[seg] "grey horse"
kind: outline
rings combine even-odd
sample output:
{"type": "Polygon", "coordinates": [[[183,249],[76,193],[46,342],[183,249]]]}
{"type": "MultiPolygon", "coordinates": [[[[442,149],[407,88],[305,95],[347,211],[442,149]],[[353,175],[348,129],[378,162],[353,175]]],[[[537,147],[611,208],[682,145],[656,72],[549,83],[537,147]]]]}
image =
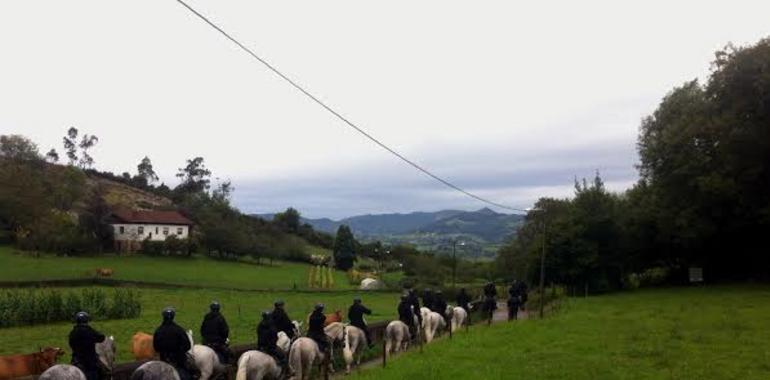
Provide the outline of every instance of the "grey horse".
{"type": "Polygon", "coordinates": [[[169,364],[159,361],[150,361],[143,364],[138,368],[134,372],[131,376],[130,380],[181,380],[175,368],[169,364]]]}

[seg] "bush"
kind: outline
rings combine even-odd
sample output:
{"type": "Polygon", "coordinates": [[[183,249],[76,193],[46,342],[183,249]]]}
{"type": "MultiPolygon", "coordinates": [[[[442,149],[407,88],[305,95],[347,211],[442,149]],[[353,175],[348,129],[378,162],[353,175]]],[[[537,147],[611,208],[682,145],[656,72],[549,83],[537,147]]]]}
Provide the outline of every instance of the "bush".
{"type": "Polygon", "coordinates": [[[87,311],[95,320],[133,318],[138,317],[141,312],[140,296],[137,291],[130,289],[117,289],[111,293],[112,297],[108,302],[108,293],[101,289],[83,289],[79,291],[69,291],[64,294],[57,290],[46,290],[12,289],[0,293],[0,327],[6,327],[32,325],[57,322],[71,321],[76,312],[87,311]]]}

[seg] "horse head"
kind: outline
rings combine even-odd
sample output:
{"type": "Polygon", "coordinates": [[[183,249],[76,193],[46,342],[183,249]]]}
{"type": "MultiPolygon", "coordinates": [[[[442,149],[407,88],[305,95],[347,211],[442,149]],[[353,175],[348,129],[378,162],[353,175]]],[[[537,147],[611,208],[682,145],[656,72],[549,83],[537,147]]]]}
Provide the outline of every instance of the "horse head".
{"type": "Polygon", "coordinates": [[[96,351],[98,355],[99,359],[106,368],[111,369],[113,368],[116,354],[116,348],[115,341],[113,336],[109,336],[102,342],[96,344],[96,351]]]}
{"type": "Polygon", "coordinates": [[[295,336],[300,336],[301,334],[301,328],[303,324],[303,322],[300,322],[295,320],[291,322],[293,323],[295,336]]]}

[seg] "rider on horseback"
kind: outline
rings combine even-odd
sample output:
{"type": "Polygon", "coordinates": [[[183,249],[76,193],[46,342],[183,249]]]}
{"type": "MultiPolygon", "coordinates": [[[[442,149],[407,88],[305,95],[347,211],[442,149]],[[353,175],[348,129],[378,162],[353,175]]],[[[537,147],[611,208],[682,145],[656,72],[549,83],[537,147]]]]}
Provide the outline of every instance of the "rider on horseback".
{"type": "MultiPolygon", "coordinates": [[[[423,293],[422,299],[423,303],[423,306],[433,311],[433,307],[434,297],[432,290],[430,288],[426,288],[423,293]]],[[[421,311],[419,310],[415,310],[415,313],[419,313],[421,311]]]]}
{"type": "Polygon", "coordinates": [[[361,299],[361,298],[356,297],[352,306],[349,308],[348,317],[351,325],[360,328],[364,332],[367,342],[369,348],[373,348],[373,344],[368,327],[363,317],[364,314],[369,315],[373,312],[364,306],[361,299]]]}
{"type": "MultiPolygon", "coordinates": [[[[405,324],[409,327],[409,331],[412,339],[417,339],[417,327],[415,324],[415,315],[412,310],[413,308],[411,303],[407,295],[402,295],[398,307],[399,320],[405,324]]],[[[419,312],[416,314],[419,315],[419,312]]]]}
{"type": "Polygon", "coordinates": [[[262,320],[257,327],[257,349],[273,357],[281,368],[283,374],[286,374],[288,368],[288,364],[286,356],[277,346],[278,335],[278,331],[273,322],[271,314],[268,310],[267,311],[262,312],[262,320]]]}
{"type": "Polygon", "coordinates": [[[188,352],[191,348],[191,342],[185,330],[174,322],[175,315],[175,311],[172,307],[168,307],[162,311],[163,323],[156,329],[153,339],[153,348],[158,353],[161,360],[175,367],[181,380],[190,380],[199,376],[197,369],[188,355],[188,352]]]}
{"type": "Polygon", "coordinates": [[[484,304],[484,311],[488,314],[488,318],[491,320],[494,312],[497,308],[497,300],[496,302],[497,291],[494,283],[490,281],[484,286],[483,291],[485,297],[484,304]]]}
{"type": "Polygon", "coordinates": [[[277,300],[274,304],[274,309],[271,314],[274,325],[278,331],[282,331],[287,334],[290,340],[294,340],[296,338],[295,333],[295,327],[291,320],[287,314],[284,308],[285,303],[281,300],[277,300]]]}
{"type": "Polygon", "coordinates": [[[98,380],[106,377],[106,370],[101,363],[95,349],[95,344],[105,341],[105,336],[88,325],[90,318],[86,312],[82,311],[76,314],[75,319],[75,325],[69,336],[69,344],[72,350],[72,364],[80,369],[86,377],[87,380],[98,380]]]}
{"type": "Polygon", "coordinates": [[[319,303],[315,307],[313,312],[310,316],[307,336],[315,341],[322,353],[327,354],[329,346],[329,341],[324,329],[326,317],[323,312],[324,308],[324,305],[319,303]]]}
{"type": "Polygon", "coordinates": [[[456,301],[458,306],[463,308],[466,312],[470,312],[469,307],[470,298],[468,294],[466,292],[465,288],[461,288],[456,298],[456,301]]]}
{"type": "MultiPolygon", "coordinates": [[[[418,322],[418,326],[422,326],[422,315],[420,311],[421,308],[419,299],[414,289],[409,289],[409,290],[406,296],[407,297],[407,301],[412,307],[413,313],[417,316],[418,322]]],[[[407,325],[410,325],[414,323],[411,323],[407,325]]]]}
{"type": "Polygon", "coordinates": [[[435,294],[433,305],[433,311],[439,314],[444,318],[445,322],[449,325],[450,321],[448,314],[447,316],[447,311],[448,305],[446,301],[443,296],[443,292],[441,290],[437,290],[435,294]]]}
{"type": "Polygon", "coordinates": [[[200,329],[203,344],[213,349],[219,358],[221,364],[227,364],[231,354],[228,347],[229,327],[224,317],[220,312],[221,306],[217,301],[213,301],[210,305],[210,312],[205,316],[200,329]]]}

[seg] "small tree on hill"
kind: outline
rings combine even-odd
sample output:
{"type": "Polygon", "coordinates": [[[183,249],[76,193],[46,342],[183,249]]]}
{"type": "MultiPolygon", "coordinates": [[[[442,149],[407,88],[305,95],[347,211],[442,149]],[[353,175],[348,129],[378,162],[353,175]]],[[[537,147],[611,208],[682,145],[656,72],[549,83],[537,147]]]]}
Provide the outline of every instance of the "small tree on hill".
{"type": "Polygon", "coordinates": [[[355,246],[356,244],[355,239],[350,229],[347,225],[341,225],[338,229],[333,248],[335,263],[338,268],[346,271],[353,267],[356,258],[355,255],[355,246]]]}
{"type": "Polygon", "coordinates": [[[137,166],[137,176],[143,179],[147,184],[151,184],[159,180],[159,178],[155,171],[154,171],[152,163],[149,157],[145,156],[137,166]]]}

